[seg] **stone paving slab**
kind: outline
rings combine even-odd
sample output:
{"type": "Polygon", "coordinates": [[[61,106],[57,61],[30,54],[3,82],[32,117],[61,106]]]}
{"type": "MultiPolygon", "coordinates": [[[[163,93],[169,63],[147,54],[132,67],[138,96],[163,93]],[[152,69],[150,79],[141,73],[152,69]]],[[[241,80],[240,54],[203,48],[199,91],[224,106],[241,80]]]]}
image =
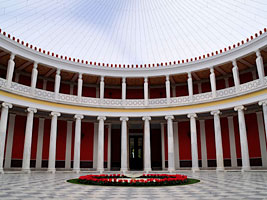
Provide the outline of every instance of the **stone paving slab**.
{"type": "Polygon", "coordinates": [[[189,171],[176,172],[178,173],[187,175],[190,178],[200,179],[202,182],[191,185],[160,187],[151,187],[147,188],[143,187],[122,187],[96,186],[78,185],[67,183],[66,180],[78,177],[90,173],[82,173],[78,174],[74,173],[60,173],[52,174],[45,172],[34,172],[30,174],[0,174],[0,199],[6,200],[13,199],[98,199],[166,199],[247,199],[267,199],[267,172],[228,172],[202,171],[193,173],[189,171]]]}

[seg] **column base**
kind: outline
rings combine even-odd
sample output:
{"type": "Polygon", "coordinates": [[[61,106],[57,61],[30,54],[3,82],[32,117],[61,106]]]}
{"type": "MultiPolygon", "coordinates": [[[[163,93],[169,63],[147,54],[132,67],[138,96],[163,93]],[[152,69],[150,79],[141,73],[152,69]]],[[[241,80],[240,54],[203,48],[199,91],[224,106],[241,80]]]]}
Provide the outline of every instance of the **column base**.
{"type": "Polygon", "coordinates": [[[97,168],[97,172],[98,170],[101,175],[104,171],[104,168],[97,168]]]}
{"type": "Polygon", "coordinates": [[[80,171],[80,169],[73,169],[73,172],[78,174],[80,171]]]}
{"type": "Polygon", "coordinates": [[[144,168],[144,173],[148,174],[148,173],[152,171],[152,169],[150,168],[146,168],[145,170],[144,168]]]}
{"type": "Polygon", "coordinates": [[[217,167],[216,170],[218,172],[224,172],[224,167],[217,167]]]}
{"type": "Polygon", "coordinates": [[[128,168],[121,168],[120,171],[121,172],[124,174],[127,172],[128,172],[128,168]]]}
{"type": "Polygon", "coordinates": [[[56,171],[56,169],[54,168],[50,169],[48,169],[48,172],[52,173],[53,175],[56,171]]]}
{"type": "Polygon", "coordinates": [[[22,169],[22,172],[25,173],[30,174],[31,172],[31,170],[29,169],[22,169]]]}
{"type": "Polygon", "coordinates": [[[192,168],[192,171],[193,173],[200,170],[199,167],[196,167],[192,168]]]}
{"type": "Polygon", "coordinates": [[[246,171],[250,171],[251,170],[250,166],[246,166],[242,167],[241,171],[244,172],[246,171]]]}
{"type": "Polygon", "coordinates": [[[2,169],[0,169],[0,174],[4,174],[4,170],[2,169]]]}
{"type": "Polygon", "coordinates": [[[176,171],[175,168],[168,168],[168,172],[175,172],[176,171]]]}

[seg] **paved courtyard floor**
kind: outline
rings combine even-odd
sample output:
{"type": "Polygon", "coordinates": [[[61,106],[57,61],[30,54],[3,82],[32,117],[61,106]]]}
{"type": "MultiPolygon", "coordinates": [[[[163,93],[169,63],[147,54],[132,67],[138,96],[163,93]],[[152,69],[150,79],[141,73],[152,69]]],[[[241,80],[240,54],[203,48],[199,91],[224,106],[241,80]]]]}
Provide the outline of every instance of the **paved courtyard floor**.
{"type": "Polygon", "coordinates": [[[0,200],[17,199],[101,199],[166,199],[224,199],[267,199],[267,172],[244,172],[246,173],[230,171],[225,172],[207,171],[202,171],[194,173],[190,171],[177,171],[177,173],[186,175],[191,178],[201,179],[201,182],[192,185],[159,187],[121,187],[99,186],[92,186],[71,184],[66,182],[67,179],[77,178],[81,175],[92,173],[92,172],[76,174],[75,173],[57,172],[56,174],[52,174],[45,172],[33,172],[29,174],[12,173],[0,174],[0,200]]]}

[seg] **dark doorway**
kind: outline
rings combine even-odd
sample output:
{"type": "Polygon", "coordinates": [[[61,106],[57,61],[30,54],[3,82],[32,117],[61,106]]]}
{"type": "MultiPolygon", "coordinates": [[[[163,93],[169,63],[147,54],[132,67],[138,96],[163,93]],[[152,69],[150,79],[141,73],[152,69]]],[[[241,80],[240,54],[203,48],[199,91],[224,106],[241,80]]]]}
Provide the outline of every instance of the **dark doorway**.
{"type": "Polygon", "coordinates": [[[129,154],[130,162],[130,170],[143,170],[143,136],[141,135],[137,135],[139,136],[129,136],[130,152],[129,150],[130,156],[129,154]]]}

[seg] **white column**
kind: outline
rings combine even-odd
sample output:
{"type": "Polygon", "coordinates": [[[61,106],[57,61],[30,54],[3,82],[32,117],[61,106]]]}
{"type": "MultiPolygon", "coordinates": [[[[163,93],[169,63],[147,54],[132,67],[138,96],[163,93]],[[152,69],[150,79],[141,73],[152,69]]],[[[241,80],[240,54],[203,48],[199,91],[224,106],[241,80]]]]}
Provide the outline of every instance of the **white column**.
{"type": "Polygon", "coordinates": [[[108,124],[108,151],[107,166],[107,170],[111,170],[111,126],[112,128],[111,124],[108,124]]]}
{"type": "Polygon", "coordinates": [[[198,82],[197,84],[198,88],[198,92],[199,94],[202,93],[202,87],[201,82],[198,82]]]}
{"type": "Polygon", "coordinates": [[[193,99],[193,82],[191,72],[188,72],[188,81],[187,79],[188,86],[188,88],[189,98],[191,102],[193,99]]]}
{"type": "Polygon", "coordinates": [[[127,143],[128,139],[127,134],[127,122],[129,118],[127,117],[122,117],[120,118],[121,124],[121,167],[120,171],[123,173],[124,173],[128,170],[127,163],[128,150],[127,149],[127,143]]]}
{"type": "Polygon", "coordinates": [[[37,169],[41,169],[42,165],[42,159],[43,143],[44,128],[44,124],[45,120],[44,118],[39,118],[38,129],[38,134],[37,145],[36,162],[36,167],[37,169]]]}
{"type": "Polygon", "coordinates": [[[34,94],[34,91],[36,87],[37,80],[38,72],[37,68],[38,66],[37,62],[34,62],[32,71],[31,80],[31,93],[34,94]]]}
{"type": "Polygon", "coordinates": [[[178,129],[178,122],[173,122],[173,130],[174,146],[174,155],[175,169],[181,168],[180,167],[179,151],[179,144],[178,129]]]}
{"type": "Polygon", "coordinates": [[[55,170],[56,156],[56,148],[57,130],[57,122],[58,118],[60,115],[60,113],[56,112],[51,112],[52,119],[51,120],[50,138],[49,153],[48,170],[48,172],[55,173],[56,169],[55,170]]]}
{"type": "Polygon", "coordinates": [[[23,156],[22,171],[28,173],[30,173],[30,165],[31,153],[32,135],[33,124],[34,114],[35,112],[36,114],[37,110],[36,108],[27,108],[27,118],[26,125],[25,136],[24,147],[23,156]]]}
{"type": "Polygon", "coordinates": [[[100,85],[100,99],[103,99],[104,97],[104,84],[105,86],[104,80],[104,76],[101,76],[100,85]]]}
{"type": "Polygon", "coordinates": [[[80,171],[80,151],[81,135],[81,120],[83,119],[83,115],[76,114],[74,117],[76,119],[75,126],[75,133],[74,150],[74,157],[73,172],[79,173],[80,171]]]}
{"type": "Polygon", "coordinates": [[[264,83],[264,79],[265,75],[264,68],[263,60],[259,49],[258,51],[257,49],[256,54],[257,55],[256,62],[257,70],[259,79],[260,79],[262,84],[264,83]]]}
{"type": "Polygon", "coordinates": [[[243,105],[242,105],[234,108],[235,111],[238,111],[238,120],[239,124],[240,142],[241,146],[242,164],[242,171],[249,170],[250,170],[250,164],[248,148],[247,135],[245,119],[244,113],[244,109],[245,109],[243,105]]]}
{"type": "Polygon", "coordinates": [[[266,137],[266,141],[267,139],[267,100],[259,102],[259,105],[262,105],[263,110],[264,122],[266,137]]]}
{"type": "Polygon", "coordinates": [[[99,120],[98,137],[98,154],[97,171],[100,171],[98,172],[103,173],[104,169],[104,120],[106,120],[106,117],[102,116],[99,116],[97,119],[99,120]]]}
{"type": "Polygon", "coordinates": [[[57,99],[60,88],[60,84],[61,78],[60,73],[60,69],[57,69],[55,77],[55,82],[54,86],[55,98],[57,99]]]}
{"type": "Polygon", "coordinates": [[[148,78],[146,77],[144,77],[144,96],[145,106],[149,105],[148,104],[148,78]]]}
{"type": "Polygon", "coordinates": [[[174,119],[174,116],[165,116],[165,118],[167,121],[167,125],[168,141],[168,170],[169,172],[173,172],[175,171],[174,154],[174,148],[173,131],[173,124],[172,120],[174,119]]]}
{"type": "Polygon", "coordinates": [[[147,116],[145,116],[141,119],[144,121],[144,169],[145,173],[150,173],[148,172],[152,171],[151,166],[151,153],[150,136],[150,125],[149,121],[151,120],[151,117],[147,116]]]}
{"type": "Polygon", "coordinates": [[[202,164],[202,168],[208,168],[207,155],[206,139],[205,124],[205,120],[199,120],[200,124],[200,129],[201,145],[201,150],[202,164]]]}
{"type": "Polygon", "coordinates": [[[13,145],[13,140],[14,130],[15,120],[16,114],[10,114],[9,119],[8,132],[7,139],[6,150],[5,157],[5,161],[4,168],[11,168],[12,151],[13,145]]]}
{"type": "Polygon", "coordinates": [[[67,129],[66,144],[65,162],[65,169],[70,169],[71,167],[71,157],[72,141],[72,126],[73,122],[71,121],[67,121],[67,129]]]}
{"type": "Polygon", "coordinates": [[[97,167],[97,162],[98,158],[97,160],[98,154],[98,125],[99,127],[98,123],[94,123],[94,136],[93,151],[93,167],[96,171],[97,167]]]}
{"type": "Polygon", "coordinates": [[[81,97],[82,95],[83,79],[82,81],[82,73],[79,73],[78,82],[78,86],[77,91],[78,89],[77,93],[78,97],[81,97]]]}
{"type": "Polygon", "coordinates": [[[126,79],[124,76],[122,79],[122,100],[125,101],[126,99],[126,79]]]}
{"type": "Polygon", "coordinates": [[[7,82],[7,87],[10,87],[11,85],[12,80],[14,71],[15,64],[14,60],[15,56],[15,54],[11,53],[10,58],[8,62],[8,65],[6,78],[7,82]]]}
{"type": "Polygon", "coordinates": [[[220,116],[219,118],[220,111],[218,110],[214,110],[216,111],[212,111],[211,114],[212,115],[214,116],[214,127],[215,137],[216,153],[217,169],[215,170],[219,171],[223,171],[224,169],[223,151],[222,144],[221,128],[220,121],[220,116]]]}
{"type": "Polygon", "coordinates": [[[234,125],[233,118],[234,117],[231,116],[227,117],[228,121],[229,138],[230,142],[230,146],[231,162],[231,166],[233,167],[237,167],[237,160],[236,149],[235,136],[234,125]]]}
{"type": "Polygon", "coordinates": [[[212,66],[210,69],[210,82],[211,86],[212,96],[214,99],[216,96],[216,79],[214,71],[214,69],[212,66]]]}
{"type": "Polygon", "coordinates": [[[3,173],[3,164],[4,156],[5,146],[7,125],[8,117],[8,112],[9,108],[12,108],[12,104],[4,102],[5,103],[2,103],[1,115],[0,126],[0,173],[3,173]]]}
{"type": "Polygon", "coordinates": [[[165,140],[164,129],[164,125],[165,124],[161,123],[161,148],[162,152],[161,150],[162,162],[162,170],[166,169],[165,168],[165,140]]]}
{"type": "Polygon", "coordinates": [[[265,167],[267,167],[267,159],[266,142],[264,130],[264,125],[263,121],[262,112],[258,112],[256,113],[257,117],[258,130],[259,134],[260,146],[262,162],[262,166],[265,167]]]}
{"type": "Polygon", "coordinates": [[[196,123],[196,119],[197,115],[194,113],[192,113],[187,115],[190,119],[190,123],[191,139],[191,145],[192,161],[192,171],[194,172],[199,170],[198,161],[198,155],[197,140],[197,136],[196,123]]]}
{"type": "Polygon", "coordinates": [[[232,69],[234,82],[236,90],[237,91],[239,91],[240,81],[239,76],[239,72],[236,60],[235,60],[231,63],[233,64],[233,68],[232,69]]]}
{"type": "Polygon", "coordinates": [[[229,88],[229,78],[227,76],[225,79],[224,77],[225,84],[225,88],[229,88]]]}
{"type": "Polygon", "coordinates": [[[167,104],[171,103],[170,102],[170,96],[171,98],[170,91],[170,85],[169,74],[168,76],[167,74],[165,83],[166,89],[166,94],[167,104]]]}

